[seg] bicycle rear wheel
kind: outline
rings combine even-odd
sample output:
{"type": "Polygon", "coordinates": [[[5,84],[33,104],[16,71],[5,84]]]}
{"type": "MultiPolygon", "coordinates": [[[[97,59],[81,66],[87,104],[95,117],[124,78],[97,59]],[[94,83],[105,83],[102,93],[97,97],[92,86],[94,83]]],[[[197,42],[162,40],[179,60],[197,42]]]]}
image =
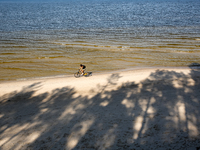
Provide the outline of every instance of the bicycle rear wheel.
{"type": "Polygon", "coordinates": [[[77,78],[78,78],[82,75],[78,72],[73,75],[77,78]]]}

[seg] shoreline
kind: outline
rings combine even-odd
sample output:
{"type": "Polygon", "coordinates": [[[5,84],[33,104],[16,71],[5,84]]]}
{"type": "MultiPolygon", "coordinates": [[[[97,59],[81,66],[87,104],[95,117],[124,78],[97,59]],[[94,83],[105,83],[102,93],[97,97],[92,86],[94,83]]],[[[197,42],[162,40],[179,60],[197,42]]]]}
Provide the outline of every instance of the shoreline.
{"type": "MultiPolygon", "coordinates": [[[[191,67],[184,66],[182,67],[137,67],[122,69],[110,71],[106,71],[92,72],[92,70],[89,70],[89,72],[91,72],[96,75],[109,74],[120,72],[133,71],[138,70],[142,70],[157,69],[191,69],[191,67]]],[[[4,80],[0,81],[0,85],[2,83],[14,82],[21,81],[38,80],[47,79],[59,78],[63,78],[74,77],[74,74],[61,74],[59,75],[46,76],[40,77],[36,77],[24,78],[20,78],[9,80],[4,80]]],[[[197,66],[197,70],[198,69],[200,69],[200,66],[197,66]]],[[[196,68],[192,68],[195,69],[196,69],[196,68]]]]}
{"type": "MultiPolygon", "coordinates": [[[[7,93],[12,91],[12,89],[18,91],[29,84],[40,82],[49,85],[53,83],[57,88],[67,86],[73,87],[80,89],[80,87],[78,87],[77,82],[83,82],[83,84],[87,83],[88,82],[89,83],[91,79],[92,85],[91,84],[90,88],[94,88],[96,86],[93,84],[99,84],[102,82],[97,78],[101,78],[105,83],[108,77],[116,74],[125,76],[121,80],[118,86],[124,82],[140,82],[143,80],[147,79],[151,72],[155,72],[157,70],[165,70],[170,71],[183,72],[187,74],[193,69],[189,67],[146,67],[134,68],[117,70],[108,72],[104,72],[92,73],[92,76],[88,77],[85,77],[75,78],[74,75],[60,75],[56,76],[40,77],[24,79],[20,79],[9,81],[0,82],[0,92],[1,90],[0,96],[1,96],[7,92],[7,93]],[[137,77],[137,79],[135,79],[131,77],[132,75],[137,77]],[[56,84],[57,81],[62,84],[56,84]],[[142,74],[144,75],[140,75],[140,73],[142,74]],[[128,79],[130,76],[130,80],[128,79]]],[[[53,86],[51,89],[47,88],[47,89],[52,90],[55,88],[53,86]]]]}
{"type": "Polygon", "coordinates": [[[96,74],[90,77],[84,77],[78,78],[72,77],[48,78],[5,82],[0,84],[0,146],[2,150],[13,149],[17,150],[26,149],[64,149],[68,150],[77,149],[97,149],[101,150],[108,149],[117,149],[122,148],[129,149],[181,149],[183,146],[189,149],[197,149],[200,145],[200,113],[199,109],[200,105],[200,70],[188,68],[168,68],[160,67],[156,68],[118,71],[96,74]]]}

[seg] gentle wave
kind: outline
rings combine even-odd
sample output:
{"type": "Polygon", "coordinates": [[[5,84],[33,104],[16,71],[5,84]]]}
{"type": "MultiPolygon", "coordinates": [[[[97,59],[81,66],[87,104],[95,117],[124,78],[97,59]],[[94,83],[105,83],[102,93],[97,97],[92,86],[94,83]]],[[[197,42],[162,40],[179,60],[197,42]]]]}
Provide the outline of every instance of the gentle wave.
{"type": "Polygon", "coordinates": [[[163,52],[180,52],[193,53],[200,52],[200,43],[194,43],[190,44],[184,43],[170,43],[165,45],[145,46],[138,47],[130,46],[126,45],[126,46],[119,45],[113,46],[115,45],[105,45],[91,44],[87,42],[87,45],[85,41],[80,41],[82,42],[76,41],[76,44],[75,42],[73,43],[55,42],[55,44],[62,45],[62,46],[78,48],[96,49],[100,50],[115,51],[136,51],[140,50],[147,51],[158,51],[162,53],[163,52]]]}

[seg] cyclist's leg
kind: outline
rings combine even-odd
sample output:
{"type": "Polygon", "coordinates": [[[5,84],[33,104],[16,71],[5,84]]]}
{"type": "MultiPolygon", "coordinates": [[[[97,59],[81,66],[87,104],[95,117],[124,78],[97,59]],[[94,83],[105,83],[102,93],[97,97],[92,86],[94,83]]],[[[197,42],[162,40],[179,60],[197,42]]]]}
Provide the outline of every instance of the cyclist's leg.
{"type": "Polygon", "coordinates": [[[85,69],[83,69],[83,76],[85,73],[85,69]]]}
{"type": "Polygon", "coordinates": [[[79,70],[81,75],[83,75],[83,69],[79,68],[81,69],[79,70]]]}

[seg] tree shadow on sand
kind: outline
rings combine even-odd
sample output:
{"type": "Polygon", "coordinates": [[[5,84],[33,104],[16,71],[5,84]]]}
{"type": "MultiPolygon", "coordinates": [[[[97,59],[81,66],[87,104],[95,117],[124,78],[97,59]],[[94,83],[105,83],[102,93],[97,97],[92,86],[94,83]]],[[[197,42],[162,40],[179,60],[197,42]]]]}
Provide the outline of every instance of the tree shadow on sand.
{"type": "Polygon", "coordinates": [[[98,92],[91,98],[84,96],[78,95],[75,89],[68,87],[53,90],[48,93],[44,93],[36,96],[35,93],[42,83],[36,83],[25,88],[20,92],[16,92],[5,95],[0,98],[0,145],[3,150],[7,147],[11,149],[28,149],[32,150],[45,149],[62,149],[60,150],[69,149],[97,149],[101,150],[108,149],[163,149],[187,149],[192,148],[197,149],[200,145],[200,70],[194,69],[187,75],[183,73],[173,71],[159,70],[152,72],[148,78],[139,83],[129,82],[123,84],[116,89],[113,88],[121,77],[120,74],[114,74],[109,77],[105,85],[97,85],[98,92]]]}

